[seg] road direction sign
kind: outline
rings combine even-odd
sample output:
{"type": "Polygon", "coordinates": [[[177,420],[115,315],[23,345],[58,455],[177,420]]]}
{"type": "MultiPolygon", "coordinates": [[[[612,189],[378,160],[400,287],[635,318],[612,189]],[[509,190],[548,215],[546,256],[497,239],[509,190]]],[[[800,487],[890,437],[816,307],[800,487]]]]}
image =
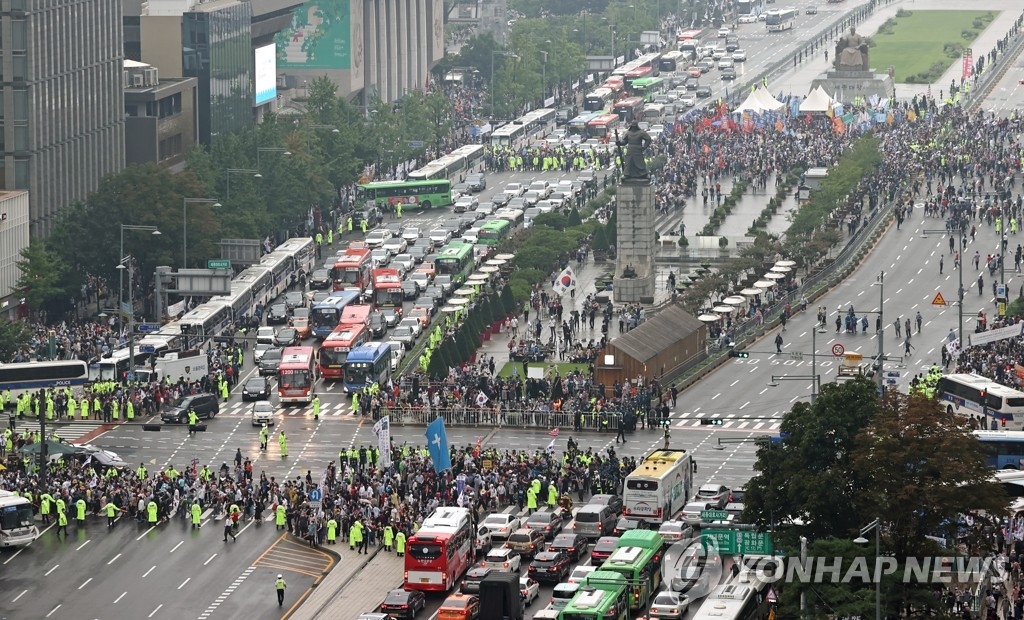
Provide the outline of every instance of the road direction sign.
{"type": "Polygon", "coordinates": [[[231,261],[226,259],[211,259],[207,261],[207,269],[231,269],[231,261]]]}
{"type": "Polygon", "coordinates": [[[941,292],[937,292],[931,303],[932,305],[937,306],[945,306],[946,302],[941,292]]]}
{"type": "Polygon", "coordinates": [[[138,350],[142,353],[155,353],[155,347],[152,345],[141,345],[138,350]]]}
{"type": "Polygon", "coordinates": [[[426,145],[424,141],[414,140],[410,140],[412,141],[407,141],[407,147],[415,149],[422,148],[426,145]]]}
{"type": "Polygon", "coordinates": [[[843,355],[845,351],[845,347],[841,344],[837,343],[832,346],[832,354],[838,357],[843,355]]]}
{"type": "Polygon", "coordinates": [[[719,521],[728,519],[728,512],[724,510],[704,510],[700,512],[700,517],[702,521],[719,521]]]}
{"type": "Polygon", "coordinates": [[[140,333],[153,333],[159,331],[160,325],[156,323],[141,323],[135,325],[136,330],[140,333]]]}
{"type": "Polygon", "coordinates": [[[743,531],[719,529],[706,529],[701,531],[701,537],[703,541],[713,540],[718,548],[718,553],[731,555],[744,554],[771,555],[774,551],[770,534],[766,532],[743,531]]]}

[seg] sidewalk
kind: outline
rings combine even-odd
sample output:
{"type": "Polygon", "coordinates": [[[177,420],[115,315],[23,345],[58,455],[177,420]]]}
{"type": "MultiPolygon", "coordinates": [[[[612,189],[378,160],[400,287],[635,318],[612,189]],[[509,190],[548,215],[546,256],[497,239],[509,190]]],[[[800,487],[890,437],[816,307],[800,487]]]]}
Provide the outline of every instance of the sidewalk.
{"type": "Polygon", "coordinates": [[[325,548],[340,555],[337,566],[317,585],[297,609],[289,616],[287,620],[315,620],[319,618],[330,618],[340,620],[353,620],[363,613],[374,611],[390,590],[402,586],[404,562],[393,553],[385,553],[382,546],[374,548],[369,555],[360,555],[350,550],[347,543],[339,540],[337,544],[325,548]]]}

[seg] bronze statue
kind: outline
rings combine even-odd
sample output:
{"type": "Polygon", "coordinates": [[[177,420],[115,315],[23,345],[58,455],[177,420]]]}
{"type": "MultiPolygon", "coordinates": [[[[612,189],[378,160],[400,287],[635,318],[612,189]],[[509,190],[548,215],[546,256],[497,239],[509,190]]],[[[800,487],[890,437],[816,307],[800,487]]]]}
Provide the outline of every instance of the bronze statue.
{"type": "Polygon", "coordinates": [[[835,69],[839,71],[869,71],[869,48],[867,39],[856,33],[855,27],[851,27],[849,33],[840,38],[836,45],[834,63],[835,69]]]}
{"type": "Polygon", "coordinates": [[[640,128],[637,122],[633,122],[626,132],[624,138],[620,139],[617,129],[615,133],[615,141],[622,164],[624,180],[633,179],[645,180],[649,178],[646,166],[644,151],[653,141],[648,133],[640,128]],[[622,154],[621,147],[626,147],[625,157],[622,154]]]}

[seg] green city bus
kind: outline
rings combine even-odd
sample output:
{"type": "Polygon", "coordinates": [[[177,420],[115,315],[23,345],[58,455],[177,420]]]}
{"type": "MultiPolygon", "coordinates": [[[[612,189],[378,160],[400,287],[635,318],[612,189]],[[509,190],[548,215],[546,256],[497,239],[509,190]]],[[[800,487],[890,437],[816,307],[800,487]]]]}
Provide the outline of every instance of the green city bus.
{"type": "Polygon", "coordinates": [[[497,219],[495,220],[490,220],[480,227],[477,237],[480,244],[487,245],[496,245],[511,235],[512,224],[509,220],[503,219],[497,219]]]}
{"type": "Polygon", "coordinates": [[[608,571],[620,574],[629,582],[629,594],[630,610],[640,610],[646,607],[650,598],[661,583],[660,551],[646,547],[636,546],[620,546],[609,557],[601,567],[600,571],[608,571]]]}
{"type": "Polygon", "coordinates": [[[627,580],[620,574],[599,570],[591,573],[583,579],[577,592],[568,604],[559,614],[559,620],[629,620],[628,585],[627,580]]]}
{"type": "Polygon", "coordinates": [[[446,207],[453,204],[451,192],[451,181],[443,180],[421,180],[373,182],[357,185],[356,204],[362,205],[371,200],[380,208],[401,204],[404,210],[423,208],[428,209],[435,207],[446,207]]]}
{"type": "Polygon", "coordinates": [[[640,547],[651,550],[655,552],[654,560],[660,563],[662,554],[665,544],[665,540],[657,531],[642,529],[633,529],[625,532],[619,537],[616,548],[629,547],[640,547]]]}
{"type": "Polygon", "coordinates": [[[438,274],[446,274],[451,275],[453,283],[463,283],[466,277],[476,264],[472,244],[457,242],[451,242],[439,251],[435,260],[436,269],[438,274]]]}
{"type": "Polygon", "coordinates": [[[640,78],[633,81],[631,88],[637,97],[641,97],[647,102],[651,102],[654,96],[658,94],[664,93],[667,85],[664,79],[659,77],[650,77],[646,78],[640,78]]]}

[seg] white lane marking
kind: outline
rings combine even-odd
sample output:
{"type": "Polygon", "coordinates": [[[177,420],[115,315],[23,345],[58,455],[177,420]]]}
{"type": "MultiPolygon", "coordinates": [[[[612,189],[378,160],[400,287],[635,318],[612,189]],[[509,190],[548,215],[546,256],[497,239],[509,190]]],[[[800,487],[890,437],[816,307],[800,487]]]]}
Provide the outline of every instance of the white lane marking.
{"type": "Polygon", "coordinates": [[[53,572],[59,567],[59,564],[55,565],[44,574],[44,576],[48,576],[53,572]]]}
{"type": "Polygon", "coordinates": [[[142,578],[146,578],[156,567],[156,565],[154,565],[142,575],[142,578]]]}
{"type": "Polygon", "coordinates": [[[92,581],[92,578],[90,577],[81,584],[81,585],[76,589],[81,590],[92,581]]]}
{"type": "Polygon", "coordinates": [[[113,602],[115,604],[117,604],[125,595],[126,597],[127,592],[124,592],[116,598],[113,602]]]}

